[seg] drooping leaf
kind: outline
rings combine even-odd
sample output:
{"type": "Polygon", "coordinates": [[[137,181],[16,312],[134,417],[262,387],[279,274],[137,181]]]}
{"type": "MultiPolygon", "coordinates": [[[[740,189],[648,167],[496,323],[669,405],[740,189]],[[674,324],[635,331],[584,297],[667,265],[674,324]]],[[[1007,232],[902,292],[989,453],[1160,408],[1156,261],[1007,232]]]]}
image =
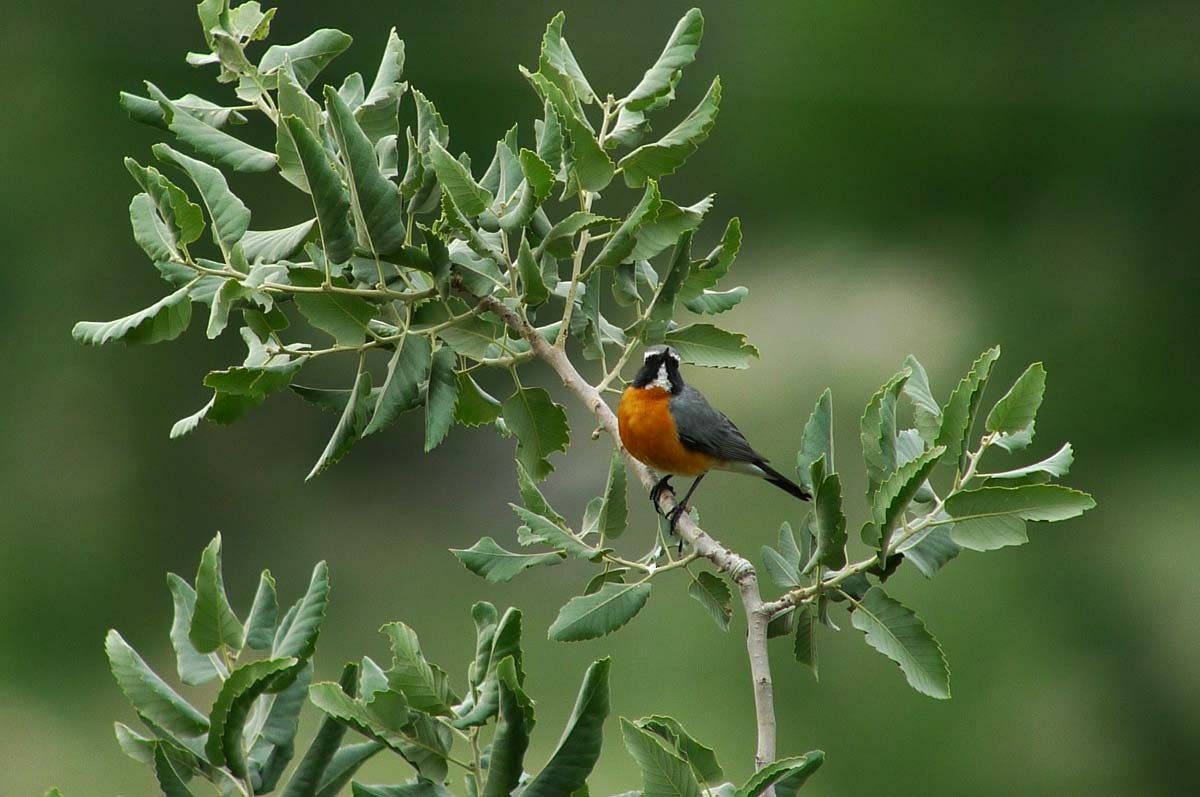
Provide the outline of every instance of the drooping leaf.
{"type": "Polygon", "coordinates": [[[865,633],[868,644],[898,664],[910,685],[919,692],[938,699],[950,698],[948,665],[940,646],[914,612],[888,596],[880,587],[874,586],[855,605],[855,610],[851,615],[853,626],[865,633]]]}
{"type": "Polygon", "coordinates": [[[727,632],[732,615],[732,595],[729,586],[720,576],[703,570],[692,581],[688,588],[688,595],[705,607],[716,623],[723,630],[727,632]]]}
{"type": "Polygon", "coordinates": [[[267,689],[281,673],[295,666],[299,660],[290,657],[252,661],[235,669],[223,683],[210,715],[210,732],[204,748],[210,762],[217,766],[225,766],[237,777],[245,777],[247,773],[244,747],[242,743],[242,732],[251,706],[255,699],[267,689]]]}
{"type": "Polygon", "coordinates": [[[300,41],[290,45],[272,45],[263,55],[257,67],[258,71],[264,75],[271,75],[282,67],[285,62],[290,62],[298,83],[302,88],[306,88],[327,65],[334,58],[350,46],[352,39],[349,35],[335,29],[320,29],[300,41]]]}
{"type": "Polygon", "coordinates": [[[151,344],[175,339],[188,327],[191,317],[191,299],[186,285],[141,311],[122,318],[106,322],[77,322],[72,330],[72,336],[78,342],[90,345],[102,345],[119,339],[128,344],[151,344]]]}
{"type": "Polygon", "coordinates": [[[556,619],[549,629],[549,639],[557,641],[579,641],[604,636],[622,627],[638,613],[648,600],[651,586],[649,582],[629,584],[606,583],[594,594],[574,597],[561,608],[556,619]]]}
{"type": "Polygon", "coordinates": [[[367,404],[371,389],[371,377],[369,372],[361,371],[358,375],[343,412],[325,448],[306,478],[307,482],[341,459],[361,436],[366,422],[367,404]]]}
{"type": "Polygon", "coordinates": [[[200,653],[212,653],[224,646],[233,651],[241,650],[245,634],[242,625],[232,610],[224,587],[221,557],[221,536],[219,532],[203,551],[196,578],[196,598],[189,634],[189,638],[200,653]]]}
{"type": "Polygon", "coordinates": [[[610,661],[606,658],[594,662],[587,670],[573,709],[558,745],[547,764],[529,782],[522,793],[523,797],[559,797],[570,794],[584,785],[599,756],[603,740],[603,724],[609,712],[609,696],[608,675],[610,661]]]}
{"type": "Polygon", "coordinates": [[[152,151],[160,161],[171,163],[184,171],[195,185],[211,221],[214,239],[227,259],[235,243],[240,241],[249,226],[251,215],[244,203],[232,193],[224,176],[219,170],[205,163],[182,154],[165,144],[159,143],[152,146],[152,151]]]}
{"type": "Polygon", "coordinates": [[[620,101],[622,107],[636,111],[665,107],[674,97],[674,89],[680,78],[683,68],[693,62],[702,38],[704,22],[703,16],[699,9],[692,8],[679,20],[664,49],[652,67],[646,71],[641,81],[629,94],[620,101]]]}
{"type": "Polygon", "coordinates": [[[716,78],[699,104],[682,122],[656,142],[642,145],[625,156],[618,164],[623,173],[626,184],[631,187],[640,187],[647,179],[658,178],[675,172],[698,148],[707,137],[716,120],[721,96],[721,79],[716,78]]]}
{"type": "Polygon", "coordinates": [[[536,307],[546,301],[550,294],[532,251],[526,239],[522,237],[518,252],[517,263],[525,302],[530,307],[536,307]]]}
{"type": "Polygon", "coordinates": [[[816,638],[816,632],[818,624],[815,608],[810,605],[796,607],[795,616],[795,633],[793,645],[793,655],[798,662],[810,668],[815,678],[819,678],[818,656],[816,638]]]}
{"type": "Polygon", "coordinates": [[[363,435],[369,435],[387,428],[402,414],[420,405],[420,385],[429,378],[432,365],[432,354],[428,338],[415,334],[408,334],[402,339],[388,365],[387,373],[372,417],[363,435]]]}
{"type": "Polygon", "coordinates": [[[256,147],[194,116],[184,109],[168,104],[170,121],[167,127],[182,141],[198,153],[212,160],[215,164],[237,172],[259,173],[273,170],[278,159],[274,153],[256,147]]]}
{"type": "Polygon", "coordinates": [[[1011,470],[987,474],[987,479],[1019,479],[1039,473],[1043,473],[1055,478],[1066,475],[1073,461],[1073,449],[1070,443],[1065,443],[1056,453],[1034,464],[1011,470]]]}
{"type": "Polygon", "coordinates": [[[1012,387],[994,406],[987,417],[985,427],[988,432],[1010,434],[1018,432],[1030,426],[1034,421],[1045,391],[1046,371],[1041,363],[1034,363],[1019,377],[1012,387]]]}
{"type": "MultiPolygon", "coordinates": [[[[593,266],[616,266],[630,259],[638,242],[639,231],[643,224],[655,218],[661,205],[661,199],[657,184],[654,180],[649,180],[642,198],[605,242],[600,252],[593,262],[593,266]]],[[[677,234],[672,240],[677,239],[677,234]]]]}
{"type": "Polygon", "coordinates": [[[615,539],[623,534],[628,524],[627,479],[624,461],[619,451],[615,449],[611,456],[604,497],[604,503],[600,518],[599,525],[606,539],[615,539]]]}
{"type": "Polygon", "coordinates": [[[777,797],[793,797],[799,789],[824,761],[824,751],[812,751],[802,756],[777,760],[760,770],[748,780],[746,784],[735,792],[733,797],[758,797],[774,784],[777,797]]]}
{"type": "Polygon", "coordinates": [[[189,704],[152,671],[136,651],[128,645],[117,631],[110,630],[106,638],[105,647],[111,670],[121,690],[129,700],[137,712],[155,725],[170,733],[186,738],[200,737],[209,730],[208,719],[189,704]]]}
{"type": "Polygon", "coordinates": [[[1024,526],[1025,521],[1060,521],[1078,516],[1096,505],[1094,499],[1086,493],[1055,484],[1028,484],[1016,487],[987,487],[957,492],[946,500],[946,512],[955,520],[951,535],[954,542],[965,548],[983,551],[1027,541],[1024,526]]]}
{"type": "Polygon", "coordinates": [[[441,669],[429,663],[423,655],[416,633],[401,621],[385,624],[381,630],[388,638],[393,656],[392,666],[386,673],[390,687],[403,693],[409,704],[414,709],[434,715],[451,715],[450,706],[454,699],[445,674],[441,669]]]}
{"type": "Polygon", "coordinates": [[[701,797],[700,786],[688,763],[681,757],[666,749],[656,740],[655,736],[622,717],[621,722],[622,735],[626,748],[637,763],[641,772],[644,797],[701,797]]]}
{"type": "Polygon", "coordinates": [[[311,238],[316,219],[310,219],[286,228],[261,231],[247,230],[241,242],[244,256],[252,264],[271,264],[294,257],[311,238]]]}
{"type": "Polygon", "coordinates": [[[674,347],[684,361],[699,366],[743,369],[749,367],[752,358],[758,358],[758,350],[746,341],[745,335],[726,331],[710,324],[692,324],[666,333],[665,342],[674,347]]]}
{"type": "Polygon", "coordinates": [[[499,546],[491,536],[484,536],[468,549],[451,549],[451,552],[467,569],[491,583],[507,582],[525,570],[535,566],[557,564],[565,558],[566,554],[558,551],[536,554],[521,554],[508,551],[499,546]]]}
{"type": "Polygon", "coordinates": [[[433,354],[430,368],[425,417],[425,439],[424,448],[427,453],[441,443],[452,425],[458,396],[458,383],[454,375],[455,355],[451,348],[443,347],[433,354]]]}
{"type": "Polygon", "coordinates": [[[562,515],[556,512],[538,488],[535,482],[519,459],[515,462],[518,479],[518,488],[523,502],[526,508],[537,515],[547,518],[557,524],[565,526],[566,522],[562,515]]]}
{"type": "Polygon", "coordinates": [[[518,390],[503,403],[503,418],[508,427],[517,436],[517,459],[536,482],[546,478],[554,469],[547,459],[552,452],[566,450],[570,440],[569,427],[564,409],[553,402],[548,392],[541,388],[523,388],[518,390]]]}

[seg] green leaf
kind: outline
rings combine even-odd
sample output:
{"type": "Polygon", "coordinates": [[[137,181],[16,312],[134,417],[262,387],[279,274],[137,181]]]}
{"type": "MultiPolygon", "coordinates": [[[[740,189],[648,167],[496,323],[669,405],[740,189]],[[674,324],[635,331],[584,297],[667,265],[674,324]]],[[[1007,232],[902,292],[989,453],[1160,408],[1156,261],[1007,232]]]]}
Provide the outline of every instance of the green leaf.
{"type": "Polygon", "coordinates": [[[240,241],[249,226],[251,215],[244,203],[231,192],[224,176],[219,170],[207,164],[182,154],[165,144],[159,143],[152,146],[152,151],[159,160],[171,163],[184,171],[195,185],[211,221],[214,239],[227,259],[234,244],[240,241]]]}
{"type": "MultiPolygon", "coordinates": [[[[816,546],[811,559],[804,569],[807,573],[815,564],[831,569],[840,569],[846,565],[846,557],[845,546],[847,541],[846,520],[842,507],[842,493],[840,476],[834,472],[825,475],[815,492],[813,516],[816,539],[816,546]]],[[[823,467],[823,455],[816,460],[823,467]]]]}
{"type": "Polygon", "coordinates": [[[152,166],[143,167],[131,158],[126,158],[124,162],[127,169],[144,191],[152,197],[160,216],[170,228],[173,240],[180,244],[187,244],[197,240],[203,231],[205,225],[202,212],[199,206],[191,202],[186,193],[152,166]]]}
{"type": "Polygon", "coordinates": [[[257,173],[269,171],[275,167],[277,160],[276,154],[251,145],[172,104],[168,104],[169,130],[198,153],[210,159],[217,165],[240,172],[257,173]]]}
{"type": "MultiPolygon", "coordinates": [[[[346,725],[331,716],[325,716],[322,721],[313,740],[305,754],[294,770],[281,797],[311,797],[316,794],[322,778],[336,754],[346,731],[346,725]]],[[[358,673],[358,665],[352,663],[345,665],[339,684],[329,684],[350,698],[354,698],[358,673]]]]}
{"type": "Polygon", "coordinates": [[[741,302],[748,293],[748,288],[738,286],[727,291],[719,292],[705,290],[700,294],[694,297],[684,299],[684,304],[691,312],[699,314],[718,314],[728,311],[741,302]]]}
{"type": "Polygon", "coordinates": [[[299,117],[289,116],[282,120],[294,143],[301,168],[310,193],[318,222],[324,254],[331,263],[340,264],[350,259],[355,243],[354,231],[349,222],[350,201],[345,188],[324,147],[299,117]]]}
{"type": "Polygon", "coordinates": [[[924,368],[914,356],[910,355],[904,361],[904,368],[909,370],[911,374],[903,387],[903,391],[913,404],[915,424],[923,440],[930,445],[934,444],[938,436],[942,421],[942,409],[934,398],[930,389],[927,374],[924,368]]]}
{"type": "MultiPolygon", "coordinates": [[[[334,719],[347,725],[362,734],[385,744],[393,750],[401,751],[408,742],[398,729],[390,726],[398,724],[380,716],[366,704],[347,695],[339,685],[331,682],[313,684],[309,694],[310,702],[334,719]]],[[[375,700],[381,700],[380,695],[391,695],[400,700],[389,698],[394,715],[407,715],[402,705],[403,696],[389,690],[375,693],[375,700]]]]}
{"type": "Polygon", "coordinates": [[[719,243],[704,260],[692,268],[680,291],[682,298],[687,302],[699,297],[708,289],[715,287],[728,272],[739,252],[742,238],[739,218],[735,217],[730,219],[719,243]]]}
{"type": "Polygon", "coordinates": [[[523,70],[524,75],[554,111],[561,129],[566,133],[567,141],[563,154],[564,163],[568,177],[568,189],[574,192],[576,185],[581,191],[600,192],[611,182],[615,169],[614,164],[594,137],[593,132],[561,89],[540,73],[530,73],[523,70]]]}
{"type": "Polygon", "coordinates": [[[795,611],[795,633],[793,647],[793,653],[796,661],[810,668],[815,678],[819,678],[816,632],[818,625],[815,609],[812,605],[798,606],[795,611]]]}
{"type": "Polygon", "coordinates": [[[381,631],[388,637],[393,655],[392,667],[387,672],[389,686],[403,693],[411,708],[435,715],[446,716],[451,715],[450,704],[455,700],[448,684],[445,672],[429,663],[422,653],[417,635],[411,628],[400,622],[392,622],[383,626],[381,631]]]}
{"type": "MultiPolygon", "coordinates": [[[[713,203],[713,195],[709,195],[692,206],[681,207],[668,200],[662,200],[660,208],[653,219],[642,225],[638,233],[636,246],[630,256],[631,260],[650,260],[674,244],[684,232],[693,231],[699,227],[713,203]]],[[[681,290],[681,298],[691,298],[689,293],[681,290]]]]}
{"type": "Polygon", "coordinates": [[[362,371],[356,376],[356,381],[345,408],[325,448],[305,480],[310,480],[341,459],[361,436],[366,422],[367,404],[371,389],[371,377],[369,372],[362,371]]]}
{"type": "Polygon", "coordinates": [[[278,619],[278,605],[275,582],[269,570],[263,570],[246,624],[245,643],[248,648],[255,650],[270,650],[274,638],[278,619]]]}
{"type": "Polygon", "coordinates": [[[897,398],[912,373],[907,369],[903,369],[890,379],[871,397],[860,421],[860,436],[868,478],[868,498],[872,498],[878,488],[896,468],[896,437],[897,433],[896,410],[897,398]]]}
{"type": "MultiPolygon", "coordinates": [[[[313,656],[322,626],[326,616],[330,590],[327,563],[321,560],[314,568],[306,592],[294,607],[294,613],[289,612],[292,618],[282,635],[276,633],[276,640],[272,648],[272,657],[294,657],[301,660],[308,660],[313,656]]],[[[279,630],[283,630],[282,623],[279,630]]]]}
{"type": "Polygon", "coordinates": [[[1010,452],[1014,452],[1025,448],[1031,443],[1035,435],[1035,429],[1036,421],[1024,429],[1011,434],[1000,434],[995,440],[994,444],[1010,452]]]}
{"type": "Polygon", "coordinates": [[[723,779],[724,774],[712,749],[698,742],[684,729],[679,721],[669,716],[655,715],[635,721],[637,727],[655,734],[670,744],[678,755],[689,763],[693,771],[702,783],[713,784],[723,779]]]}
{"type": "Polygon", "coordinates": [[[237,777],[245,777],[247,773],[245,757],[242,741],[242,732],[251,706],[258,696],[268,689],[280,674],[296,665],[299,660],[289,657],[276,659],[264,659],[251,662],[235,669],[223,683],[210,715],[210,732],[204,748],[209,760],[214,766],[225,766],[237,777]]]}
{"type": "Polygon", "coordinates": [[[333,337],[339,346],[354,347],[362,344],[367,334],[369,322],[375,314],[375,305],[357,296],[331,292],[314,293],[304,292],[295,295],[295,303],[298,310],[312,325],[333,337]]]}
{"type": "Polygon", "coordinates": [[[386,747],[383,743],[368,741],[342,747],[335,754],[320,784],[320,788],[315,797],[337,797],[362,765],[386,747]]]}
{"type": "Polygon", "coordinates": [[[209,730],[208,720],[181,697],[146,665],[145,661],[125,641],[117,631],[111,629],[106,636],[105,647],[111,670],[121,690],[139,714],[157,726],[172,734],[187,738],[200,737],[209,730]]]}
{"type": "Polygon", "coordinates": [[[926,578],[932,578],[940,568],[957,556],[962,548],[952,540],[950,526],[937,526],[929,529],[929,533],[906,540],[899,548],[907,560],[913,563],[926,578]]]}
{"type": "Polygon", "coordinates": [[[522,148],[518,154],[519,163],[525,179],[532,190],[538,204],[549,197],[553,185],[555,181],[554,169],[536,153],[530,150],[522,148]]]}
{"type": "Polygon", "coordinates": [[[247,770],[260,773],[261,783],[257,791],[264,792],[273,791],[294,756],[301,710],[306,706],[314,669],[310,662],[303,662],[284,673],[271,686],[271,690],[280,689],[277,693],[262,699],[256,707],[254,716],[249,723],[252,732],[243,731],[247,747],[247,770]],[[266,719],[261,719],[264,709],[266,713],[266,719]],[[261,721],[261,730],[253,732],[259,725],[261,721]],[[290,678],[291,683],[284,686],[290,678]]]}
{"type": "Polygon", "coordinates": [[[469,218],[477,217],[489,207],[493,200],[492,194],[476,182],[468,170],[435,140],[431,139],[429,146],[430,159],[441,185],[450,196],[458,209],[469,218]]]}
{"type": "Polygon", "coordinates": [[[919,489],[927,480],[945,451],[939,446],[928,451],[901,466],[882,483],[874,496],[872,508],[875,524],[879,527],[881,536],[876,547],[881,551],[885,551],[892,531],[901,520],[909,504],[919,489]]]}
{"type": "Polygon", "coordinates": [[[287,386],[295,374],[303,364],[303,360],[287,360],[262,367],[234,366],[223,370],[211,372],[204,377],[204,385],[211,388],[221,394],[239,396],[247,396],[260,399],[287,386]]]}
{"type": "Polygon", "coordinates": [[[401,97],[406,87],[400,81],[405,61],[405,47],[394,26],[389,32],[385,50],[371,87],[363,102],[355,111],[355,115],[368,138],[373,142],[398,133],[398,110],[401,97]]]}
{"type": "Polygon", "coordinates": [[[247,230],[241,242],[244,256],[252,264],[273,264],[290,258],[296,255],[310,239],[316,219],[309,219],[293,226],[275,230],[259,231],[247,230]]]}
{"type": "Polygon", "coordinates": [[[948,665],[940,646],[914,612],[888,596],[880,587],[874,586],[858,601],[853,601],[856,610],[850,614],[854,627],[865,632],[867,643],[899,665],[910,685],[919,692],[938,699],[950,698],[948,665]]]}
{"type": "Polygon", "coordinates": [[[996,473],[980,474],[988,479],[1018,479],[1038,473],[1043,473],[1056,478],[1067,474],[1073,461],[1073,449],[1071,443],[1065,443],[1056,453],[1038,463],[1015,469],[996,473]]]}
{"type": "Polygon", "coordinates": [[[372,143],[362,129],[346,104],[332,87],[325,86],[325,95],[331,128],[346,167],[350,175],[352,206],[361,222],[358,226],[361,243],[377,255],[390,255],[402,250],[407,238],[403,215],[403,202],[398,188],[382,174],[372,143]]]}
{"type": "Polygon", "coordinates": [[[128,344],[151,344],[175,339],[188,327],[191,317],[191,300],[186,285],[141,311],[122,318],[106,322],[77,322],[71,331],[75,341],[89,345],[103,345],[112,341],[121,340],[128,344]]]}
{"type": "Polygon", "coordinates": [[[173,602],[173,620],[170,634],[177,661],[177,670],[181,681],[185,684],[195,686],[204,684],[216,678],[218,673],[216,666],[210,656],[199,652],[192,643],[188,635],[195,604],[195,592],[189,584],[174,573],[168,573],[167,580],[173,602]]]}
{"type": "Polygon", "coordinates": [[[421,384],[428,379],[432,365],[432,354],[428,339],[415,333],[404,336],[388,365],[387,374],[371,420],[363,435],[370,435],[389,427],[403,413],[420,406],[421,397],[420,390],[421,384]]]}
{"type": "Polygon", "coordinates": [[[304,39],[291,45],[272,45],[264,54],[257,67],[259,72],[264,75],[271,75],[280,69],[286,62],[290,62],[298,83],[302,88],[306,88],[327,65],[338,55],[349,47],[353,40],[349,35],[335,29],[319,29],[304,39]]]}
{"type": "Polygon", "coordinates": [[[797,456],[797,469],[800,484],[811,492],[816,490],[811,470],[811,465],[823,456],[825,469],[831,473],[835,471],[832,429],[832,397],[830,388],[826,388],[816,402],[803,431],[800,449],[797,456]]]}
{"type": "Polygon", "coordinates": [[[523,502],[528,510],[538,515],[549,519],[559,525],[565,526],[566,522],[562,515],[556,512],[538,488],[519,458],[515,463],[518,480],[518,488],[523,502]]]}
{"type": "Polygon", "coordinates": [[[638,765],[641,771],[644,797],[701,797],[700,786],[687,761],[664,748],[653,735],[623,717],[620,721],[623,739],[627,749],[638,765]]]}
{"type": "Polygon", "coordinates": [[[546,301],[549,297],[549,291],[544,282],[541,272],[525,237],[523,236],[518,250],[517,265],[521,281],[523,296],[526,304],[530,307],[536,307],[546,301]]]}
{"type": "Polygon", "coordinates": [[[452,793],[443,786],[428,780],[419,780],[413,783],[397,785],[368,785],[357,782],[352,783],[353,797],[453,797],[452,793]]]}
{"type": "Polygon", "coordinates": [[[585,543],[573,533],[549,519],[511,503],[510,506],[524,524],[518,531],[518,539],[522,545],[541,543],[556,548],[562,548],[571,556],[587,560],[596,560],[601,556],[602,551],[585,543]]]}
{"type": "Polygon", "coordinates": [[[515,663],[512,657],[505,657],[497,667],[500,700],[499,715],[487,769],[487,778],[481,797],[507,797],[519,784],[523,771],[523,759],[528,747],[532,718],[532,703],[522,690],[517,675],[515,663]]]}
{"type": "Polygon", "coordinates": [[[539,58],[539,73],[563,91],[570,100],[589,104],[596,99],[594,91],[587,81],[561,33],[565,15],[560,11],[552,19],[548,25],[542,40],[539,58]]]}
{"type": "Polygon", "coordinates": [[[470,374],[462,373],[457,376],[458,386],[458,398],[455,408],[454,421],[462,425],[472,427],[493,423],[499,417],[501,410],[501,403],[481,388],[470,374]]]}
{"type": "Polygon", "coordinates": [[[793,567],[791,562],[770,546],[765,545],[760,549],[763,557],[764,568],[771,579],[779,588],[790,589],[799,586],[800,574],[798,567],[793,567]]]}
{"type": "Polygon", "coordinates": [[[1046,371],[1041,363],[1034,363],[1020,376],[1009,391],[995,405],[986,419],[985,427],[988,432],[1010,434],[1018,432],[1030,426],[1034,421],[1042,401],[1045,389],[1046,371]]]}
{"type": "Polygon", "coordinates": [[[716,120],[721,96],[721,79],[716,78],[699,104],[682,122],[656,142],[640,146],[621,159],[619,166],[629,187],[639,187],[652,178],[656,179],[675,172],[698,148],[707,137],[716,120]]]}
{"type": "Polygon", "coordinates": [[[676,301],[680,288],[686,279],[690,268],[691,232],[682,235],[676,245],[669,269],[662,281],[647,313],[648,322],[645,336],[648,343],[662,342],[662,336],[674,315],[676,301]]]}
{"type": "Polygon", "coordinates": [[[537,246],[533,253],[535,260],[540,260],[543,254],[548,251],[556,256],[567,257],[572,250],[571,241],[580,231],[602,224],[611,222],[609,218],[585,211],[575,211],[553,225],[537,246]]]}
{"type": "Polygon", "coordinates": [[[599,526],[607,539],[615,539],[623,534],[628,524],[627,477],[624,461],[619,450],[615,449],[611,456],[599,526]]]}
{"type": "Polygon", "coordinates": [[[156,263],[180,259],[175,234],[165,221],[160,217],[159,210],[150,194],[141,193],[134,196],[129,207],[130,220],[134,239],[152,261],[156,263]]]}
{"type": "Polygon", "coordinates": [[[734,797],[757,797],[765,793],[772,784],[776,786],[775,792],[778,797],[792,797],[807,780],[824,762],[824,751],[812,751],[802,756],[777,760],[757,772],[739,789],[734,793],[734,797]]]}
{"type": "Polygon", "coordinates": [[[935,444],[947,447],[942,461],[951,464],[960,464],[968,448],[971,429],[991,367],[1000,356],[1000,347],[994,347],[981,354],[967,374],[959,382],[942,411],[944,418],[935,444]]]}
{"type": "Polygon", "coordinates": [[[679,20],[664,49],[652,67],[646,71],[641,81],[620,103],[623,107],[636,111],[665,107],[674,97],[674,89],[681,76],[683,68],[693,62],[703,35],[704,18],[700,10],[695,8],[690,10],[679,20]]]}
{"type": "MultiPolygon", "coordinates": [[[[601,266],[614,266],[631,259],[639,238],[639,231],[643,224],[657,216],[662,203],[657,183],[653,180],[649,180],[642,198],[605,242],[602,249],[593,262],[592,267],[601,266]]],[[[678,238],[677,234],[672,241],[678,238]]]]}
{"type": "MultiPolygon", "coordinates": [[[[187,789],[183,779],[169,758],[164,744],[158,742],[154,747],[154,755],[153,764],[156,778],[165,797],[192,797],[192,792],[187,789]]],[[[57,789],[53,789],[46,797],[56,796],[61,797],[57,789]]]]}
{"type": "Polygon", "coordinates": [[[444,347],[433,353],[427,395],[425,418],[425,440],[424,449],[427,453],[441,443],[453,422],[458,395],[458,385],[454,372],[456,357],[451,349],[444,347]]]}
{"type": "Polygon", "coordinates": [[[538,554],[519,554],[508,551],[499,546],[491,536],[484,536],[468,549],[450,549],[452,554],[470,571],[491,583],[507,582],[525,570],[535,566],[557,564],[567,556],[564,552],[556,551],[538,554]]]}
{"type": "Polygon", "coordinates": [[[711,367],[744,369],[749,367],[751,359],[759,357],[757,348],[746,342],[745,335],[724,330],[710,324],[692,324],[666,333],[664,341],[674,347],[684,361],[698,366],[711,367]]]}
{"type": "Polygon", "coordinates": [[[649,582],[629,584],[606,583],[594,594],[574,597],[560,609],[557,617],[549,629],[550,640],[569,642],[597,638],[615,631],[631,620],[642,609],[649,597],[651,586],[649,582]]]}
{"type": "Polygon", "coordinates": [[[476,658],[472,665],[472,684],[478,684],[478,695],[474,705],[451,724],[460,729],[484,724],[498,711],[499,703],[498,665],[506,657],[513,657],[519,683],[523,681],[521,642],[521,611],[511,608],[507,610],[496,624],[494,632],[487,629],[494,610],[490,614],[485,610],[491,604],[476,604],[472,612],[477,628],[477,647],[476,658]],[[475,610],[483,608],[483,615],[475,610]]]}
{"type": "Polygon", "coordinates": [[[1025,542],[1024,521],[1059,521],[1075,517],[1096,506],[1094,499],[1086,493],[1058,485],[1048,484],[1029,484],[1016,487],[986,487],[954,493],[946,501],[945,510],[955,520],[951,535],[953,541],[962,547],[982,551],[1025,542]]]}
{"type": "Polygon", "coordinates": [[[570,794],[584,785],[599,756],[603,740],[603,724],[609,712],[609,695],[608,674],[611,661],[606,658],[594,662],[587,670],[573,709],[558,745],[547,764],[525,787],[521,797],[559,797],[570,794]]]}
{"type": "Polygon", "coordinates": [[[732,615],[732,595],[729,586],[720,576],[703,570],[692,581],[688,588],[688,595],[705,607],[721,630],[727,631],[732,615]]]}
{"type": "Polygon", "coordinates": [[[554,469],[547,458],[551,452],[565,451],[570,441],[570,432],[564,409],[553,402],[548,392],[541,388],[523,388],[518,390],[503,403],[503,420],[518,439],[516,455],[518,460],[536,482],[547,477],[554,469]]]}
{"type": "Polygon", "coordinates": [[[203,551],[196,577],[196,601],[188,636],[196,649],[203,654],[217,651],[224,646],[235,652],[242,648],[244,636],[243,627],[230,606],[223,582],[221,555],[221,536],[219,532],[203,551]]]}

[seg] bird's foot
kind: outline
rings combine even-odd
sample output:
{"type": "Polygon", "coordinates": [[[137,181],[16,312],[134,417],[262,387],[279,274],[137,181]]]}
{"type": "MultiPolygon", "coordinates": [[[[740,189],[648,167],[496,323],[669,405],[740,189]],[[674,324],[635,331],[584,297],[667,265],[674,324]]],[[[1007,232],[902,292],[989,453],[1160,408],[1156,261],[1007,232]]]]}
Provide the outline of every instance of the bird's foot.
{"type": "MultiPolygon", "coordinates": [[[[680,518],[687,513],[689,508],[685,504],[679,503],[670,512],[667,517],[669,522],[669,533],[672,535],[676,534],[676,527],[680,518]]],[[[679,542],[682,546],[682,537],[679,542]]]]}
{"type": "Polygon", "coordinates": [[[654,505],[655,511],[661,514],[661,510],[659,506],[659,500],[664,492],[670,492],[673,497],[675,494],[673,489],[669,482],[672,476],[668,475],[661,478],[650,491],[650,499],[654,505]]]}

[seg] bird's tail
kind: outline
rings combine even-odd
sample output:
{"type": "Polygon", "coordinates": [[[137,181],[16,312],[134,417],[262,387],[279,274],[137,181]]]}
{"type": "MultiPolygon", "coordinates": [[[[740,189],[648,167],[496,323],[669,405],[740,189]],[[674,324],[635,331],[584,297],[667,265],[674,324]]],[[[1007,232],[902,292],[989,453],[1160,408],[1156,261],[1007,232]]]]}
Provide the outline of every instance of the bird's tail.
{"type": "Polygon", "coordinates": [[[812,497],[809,492],[774,469],[764,461],[755,463],[765,474],[763,478],[767,481],[803,501],[809,501],[812,497]]]}

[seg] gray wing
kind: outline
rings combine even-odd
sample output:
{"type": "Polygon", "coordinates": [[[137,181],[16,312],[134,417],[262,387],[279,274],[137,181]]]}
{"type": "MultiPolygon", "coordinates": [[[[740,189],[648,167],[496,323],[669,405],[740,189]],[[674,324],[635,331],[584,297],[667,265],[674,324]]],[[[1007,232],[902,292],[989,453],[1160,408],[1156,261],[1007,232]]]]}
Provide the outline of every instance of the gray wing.
{"type": "Polygon", "coordinates": [[[741,461],[757,463],[767,461],[752,448],[740,431],[727,416],[712,407],[704,397],[693,387],[686,385],[681,392],[670,399],[670,410],[679,438],[685,446],[724,460],[741,461]]]}

